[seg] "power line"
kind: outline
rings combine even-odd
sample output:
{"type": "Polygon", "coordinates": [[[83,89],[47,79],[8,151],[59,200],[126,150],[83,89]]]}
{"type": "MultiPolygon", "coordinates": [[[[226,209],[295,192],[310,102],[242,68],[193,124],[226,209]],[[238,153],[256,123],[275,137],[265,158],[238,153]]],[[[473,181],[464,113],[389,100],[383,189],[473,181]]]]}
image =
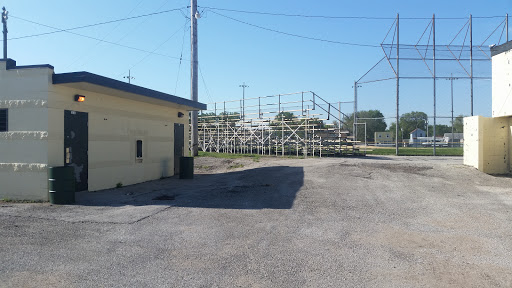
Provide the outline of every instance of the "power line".
{"type": "Polygon", "coordinates": [[[200,66],[198,64],[199,71],[202,79],[203,85],[204,85],[207,96],[210,102],[213,102],[212,97],[211,99],[210,94],[205,81],[203,75],[202,71],[200,66]]]}
{"type": "Polygon", "coordinates": [[[214,11],[209,11],[211,12],[218,15],[237,22],[264,30],[269,31],[276,33],[294,37],[311,40],[329,43],[343,45],[353,46],[366,47],[379,48],[382,46],[377,45],[367,44],[351,43],[347,42],[343,42],[332,40],[318,38],[306,36],[290,33],[268,28],[253,24],[233,18],[219,13],[214,11]]]}
{"type": "MultiPolygon", "coordinates": [[[[202,8],[213,10],[233,12],[239,13],[252,14],[264,15],[275,16],[292,17],[311,18],[334,19],[349,19],[372,20],[393,20],[397,17],[383,17],[361,16],[339,16],[317,15],[293,14],[278,13],[257,11],[240,10],[232,9],[219,8],[213,7],[199,6],[202,8]]],[[[401,17],[400,20],[430,20],[432,17],[401,17]]],[[[469,17],[436,17],[436,19],[449,20],[465,20],[469,17]]],[[[502,16],[488,16],[472,17],[475,18],[480,18],[484,19],[495,18],[504,18],[503,14],[502,16]]]]}
{"type": "Polygon", "coordinates": [[[169,12],[182,10],[187,8],[185,7],[182,8],[178,8],[157,12],[135,16],[114,20],[108,21],[92,24],[80,26],[75,27],[66,29],[61,29],[49,26],[33,21],[19,17],[14,16],[10,15],[13,19],[14,18],[31,23],[44,26],[53,29],[57,29],[57,31],[48,32],[36,34],[17,37],[11,38],[7,40],[15,40],[34,37],[52,34],[63,32],[68,32],[74,30],[92,27],[102,25],[114,23],[118,22],[123,21],[131,20],[144,17],[152,16],[169,12]]]}
{"type": "MultiPolygon", "coordinates": [[[[90,39],[95,40],[114,45],[129,49],[161,56],[173,59],[180,59],[180,57],[169,56],[169,55],[158,53],[130,46],[117,43],[90,36],[85,35],[78,33],[70,31],[69,30],[71,29],[62,29],[51,26],[33,21],[28,21],[32,23],[49,28],[60,30],[58,31],[60,32],[64,32],[82,37],[90,39]]],[[[183,60],[189,61],[191,61],[187,59],[183,60]]]]}
{"type": "MultiPolygon", "coordinates": [[[[129,70],[133,69],[133,68],[141,63],[146,59],[152,54],[156,54],[154,52],[161,48],[166,43],[179,32],[183,29],[185,29],[187,23],[184,23],[186,24],[182,27],[181,27],[173,33],[164,41],[160,44],[152,51],[148,51],[146,55],[143,57],[137,62],[130,67],[129,70]]],[[[181,62],[181,57],[180,59],[180,64],[181,62]]]]}
{"type": "MultiPolygon", "coordinates": [[[[79,56],[73,61],[68,63],[68,65],[63,69],[66,70],[80,60],[85,58],[92,53],[93,49],[98,46],[101,41],[97,41],[94,45],[87,49],[87,52],[79,56]]],[[[106,35],[101,38],[103,40],[105,39],[115,30],[123,23],[119,22],[118,22],[116,26],[112,29],[106,35]]],[[[126,16],[128,16],[132,14],[135,10],[144,0],[140,0],[130,11],[126,16]]],[[[83,63],[82,66],[84,65],[83,63]]]]}
{"type": "Polygon", "coordinates": [[[174,93],[176,96],[176,94],[178,83],[181,67],[182,62],[183,50],[184,50],[185,38],[187,30],[187,29],[184,28],[182,40],[182,47],[180,56],[180,60],[179,64],[178,69],[175,86],[175,90],[174,93]]]}

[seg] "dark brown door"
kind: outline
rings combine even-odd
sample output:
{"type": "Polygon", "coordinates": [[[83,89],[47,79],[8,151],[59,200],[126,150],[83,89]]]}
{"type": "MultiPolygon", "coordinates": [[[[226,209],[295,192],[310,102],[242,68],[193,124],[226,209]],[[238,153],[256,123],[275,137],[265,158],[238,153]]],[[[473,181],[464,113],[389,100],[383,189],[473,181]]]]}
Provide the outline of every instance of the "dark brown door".
{"type": "Polygon", "coordinates": [[[175,123],[174,126],[174,175],[179,174],[180,170],[180,157],[184,156],[184,124],[175,123]]]}
{"type": "Polygon", "coordinates": [[[84,191],[88,190],[88,114],[89,113],[65,110],[64,113],[64,152],[65,166],[73,166],[75,171],[75,191],[84,191]]]}

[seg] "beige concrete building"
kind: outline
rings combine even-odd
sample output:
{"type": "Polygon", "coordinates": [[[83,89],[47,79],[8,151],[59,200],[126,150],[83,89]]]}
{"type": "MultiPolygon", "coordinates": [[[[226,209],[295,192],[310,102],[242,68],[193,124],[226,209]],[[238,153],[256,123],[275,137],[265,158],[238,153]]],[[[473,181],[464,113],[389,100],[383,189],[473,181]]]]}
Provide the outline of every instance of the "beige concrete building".
{"type": "Polygon", "coordinates": [[[118,182],[127,185],[174,175],[179,169],[179,157],[188,154],[189,111],[207,109],[204,104],[86,72],[55,74],[51,65],[16,66],[15,60],[0,60],[0,167],[0,198],[38,200],[48,200],[47,169],[54,166],[73,166],[75,170],[76,189],[91,191],[115,187],[118,182]]]}
{"type": "Polygon", "coordinates": [[[512,140],[511,138],[512,122],[512,40],[502,45],[491,47],[492,63],[492,118],[488,118],[480,116],[468,117],[464,118],[464,164],[472,166],[486,173],[493,174],[507,174],[511,172],[511,162],[512,140]]]}

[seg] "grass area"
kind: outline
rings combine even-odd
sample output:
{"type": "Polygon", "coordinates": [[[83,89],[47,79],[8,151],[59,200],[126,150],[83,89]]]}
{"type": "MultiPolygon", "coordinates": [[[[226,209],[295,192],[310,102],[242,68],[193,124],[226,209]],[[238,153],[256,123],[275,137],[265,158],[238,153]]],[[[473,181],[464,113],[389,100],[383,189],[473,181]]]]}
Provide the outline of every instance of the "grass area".
{"type": "MultiPolygon", "coordinates": [[[[261,155],[253,154],[230,154],[226,153],[204,152],[199,151],[198,157],[211,157],[229,159],[248,158],[252,158],[254,162],[259,162],[261,155]]],[[[433,156],[433,148],[425,148],[403,147],[399,147],[399,156],[433,156]]],[[[436,149],[436,156],[463,156],[463,147],[454,148],[438,147],[436,149]]],[[[395,155],[395,147],[390,147],[388,148],[379,148],[371,150],[366,152],[367,155],[395,155]]],[[[296,156],[292,155],[285,155],[285,157],[290,158],[297,158],[296,156]]],[[[364,148],[361,148],[359,152],[364,153],[364,148]]],[[[305,158],[302,155],[298,158],[305,158]]],[[[279,153],[279,158],[281,155],[279,153]]]]}
{"type": "Polygon", "coordinates": [[[255,154],[233,154],[225,153],[205,152],[199,151],[198,153],[198,157],[211,157],[227,159],[249,158],[252,158],[254,162],[259,162],[261,155],[255,154]]]}
{"type": "Polygon", "coordinates": [[[245,166],[242,164],[235,164],[228,167],[228,169],[231,169],[242,168],[245,166]]]}
{"type": "MultiPolygon", "coordinates": [[[[399,155],[404,156],[433,156],[433,148],[423,148],[403,147],[399,147],[399,155]]],[[[463,156],[463,147],[455,148],[436,147],[436,156],[463,156]]],[[[395,155],[396,150],[393,146],[392,148],[384,148],[374,149],[371,151],[367,151],[366,155],[395,155]]],[[[363,149],[360,150],[363,151],[363,149]]]]}

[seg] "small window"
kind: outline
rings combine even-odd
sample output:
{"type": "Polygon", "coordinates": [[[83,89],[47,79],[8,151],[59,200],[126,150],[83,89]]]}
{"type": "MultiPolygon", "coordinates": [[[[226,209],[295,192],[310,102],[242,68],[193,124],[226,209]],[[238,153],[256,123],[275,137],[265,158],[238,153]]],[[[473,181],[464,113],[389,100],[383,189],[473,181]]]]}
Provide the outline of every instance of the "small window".
{"type": "Polygon", "coordinates": [[[378,138],[381,138],[383,136],[380,134],[378,134],[378,138]]]}
{"type": "Polygon", "coordinates": [[[136,143],[136,158],[142,158],[143,154],[142,156],[142,140],[137,140],[136,143]]]}
{"type": "Polygon", "coordinates": [[[4,132],[8,131],[8,110],[6,109],[0,109],[0,132],[4,132]]]}
{"type": "Polygon", "coordinates": [[[388,134],[386,134],[386,138],[390,138],[390,135],[388,134]]]}

